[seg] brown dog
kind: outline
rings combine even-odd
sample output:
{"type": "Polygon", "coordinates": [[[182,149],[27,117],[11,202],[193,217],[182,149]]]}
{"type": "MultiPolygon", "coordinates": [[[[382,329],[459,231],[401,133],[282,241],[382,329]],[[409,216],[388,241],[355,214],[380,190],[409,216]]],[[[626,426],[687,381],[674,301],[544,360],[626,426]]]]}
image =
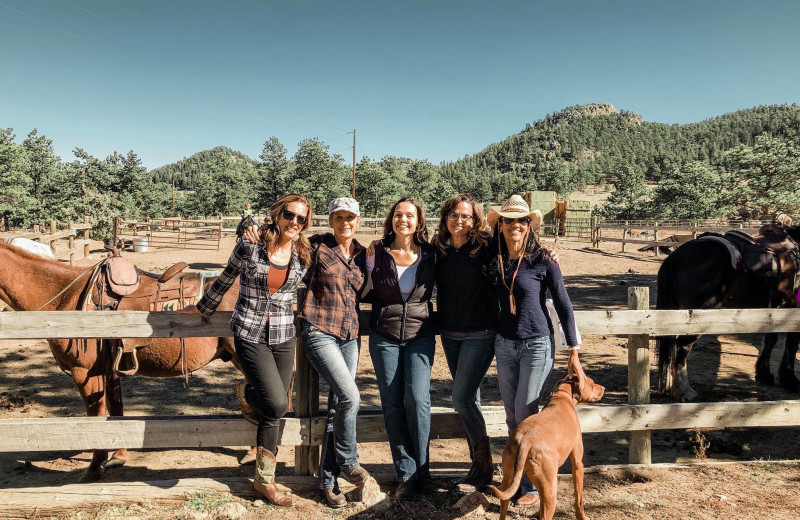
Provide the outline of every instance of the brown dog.
{"type": "Polygon", "coordinates": [[[587,376],[581,390],[576,375],[558,381],[548,404],[541,412],[526,419],[514,430],[508,440],[502,456],[503,479],[500,489],[492,485],[488,486],[501,501],[500,520],[505,520],[510,500],[519,488],[523,472],[527,474],[539,493],[540,503],[539,520],[552,520],[556,507],[557,471],[569,455],[571,460],[575,497],[575,512],[577,520],[588,520],[583,507],[583,446],[581,430],[575,406],[583,402],[595,402],[601,399],[605,389],[587,376]]]}

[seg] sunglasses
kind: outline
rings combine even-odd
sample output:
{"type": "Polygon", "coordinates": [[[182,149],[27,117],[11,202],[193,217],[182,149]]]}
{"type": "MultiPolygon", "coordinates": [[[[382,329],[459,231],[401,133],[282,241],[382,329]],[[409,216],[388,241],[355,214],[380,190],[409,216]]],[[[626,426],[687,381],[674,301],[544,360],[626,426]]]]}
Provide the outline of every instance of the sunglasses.
{"type": "Polygon", "coordinates": [[[299,215],[286,209],[283,209],[281,214],[284,219],[291,221],[295,221],[302,226],[306,224],[308,220],[306,216],[299,215]]]}
{"type": "Polygon", "coordinates": [[[504,224],[511,225],[518,221],[521,225],[525,226],[529,225],[531,221],[530,217],[511,218],[505,217],[500,217],[499,222],[504,224]]]}

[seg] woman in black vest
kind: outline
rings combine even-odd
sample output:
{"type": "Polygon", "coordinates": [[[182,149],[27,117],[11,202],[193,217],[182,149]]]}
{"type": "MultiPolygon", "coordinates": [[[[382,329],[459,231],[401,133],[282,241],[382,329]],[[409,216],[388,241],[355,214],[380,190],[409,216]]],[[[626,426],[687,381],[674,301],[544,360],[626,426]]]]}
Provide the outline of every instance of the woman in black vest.
{"type": "Polygon", "coordinates": [[[372,308],[370,322],[369,348],[379,388],[385,423],[399,484],[394,497],[403,500],[413,499],[415,492],[430,493],[436,489],[430,477],[429,458],[430,408],[430,380],[435,348],[435,340],[431,298],[435,280],[435,248],[429,244],[424,212],[420,204],[412,198],[402,198],[391,208],[384,225],[384,239],[376,246],[374,255],[367,257],[367,269],[370,274],[372,308]]]}

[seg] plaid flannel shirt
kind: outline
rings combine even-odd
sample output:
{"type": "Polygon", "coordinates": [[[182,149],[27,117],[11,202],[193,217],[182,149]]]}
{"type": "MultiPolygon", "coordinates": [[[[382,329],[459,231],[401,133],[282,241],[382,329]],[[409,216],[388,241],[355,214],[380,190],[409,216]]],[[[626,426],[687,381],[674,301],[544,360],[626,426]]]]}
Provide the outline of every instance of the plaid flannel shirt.
{"type": "Polygon", "coordinates": [[[253,342],[259,342],[267,339],[269,344],[275,344],[287,341],[295,336],[294,314],[292,309],[295,290],[308,268],[301,266],[298,255],[293,252],[287,281],[275,294],[270,294],[267,284],[267,278],[270,266],[266,251],[262,246],[240,239],[235,246],[225,269],[197,304],[198,311],[207,316],[212,315],[237,277],[240,276],[240,287],[238,297],[230,323],[231,329],[238,338],[253,342]]]}
{"type": "Polygon", "coordinates": [[[358,313],[361,293],[366,283],[366,273],[365,248],[353,239],[354,251],[350,258],[346,260],[332,233],[311,236],[310,240],[314,248],[312,256],[312,264],[306,276],[308,289],[302,311],[303,318],[321,331],[346,341],[358,337],[359,325],[358,313]]]}

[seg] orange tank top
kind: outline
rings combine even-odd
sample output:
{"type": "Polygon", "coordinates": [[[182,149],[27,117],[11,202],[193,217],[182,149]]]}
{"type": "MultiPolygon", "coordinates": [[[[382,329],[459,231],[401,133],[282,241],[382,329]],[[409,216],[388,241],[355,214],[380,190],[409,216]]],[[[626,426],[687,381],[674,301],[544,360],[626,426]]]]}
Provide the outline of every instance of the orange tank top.
{"type": "Polygon", "coordinates": [[[267,285],[271,295],[273,295],[284,285],[288,278],[289,272],[289,265],[280,266],[270,263],[270,268],[268,272],[267,285]]]}

